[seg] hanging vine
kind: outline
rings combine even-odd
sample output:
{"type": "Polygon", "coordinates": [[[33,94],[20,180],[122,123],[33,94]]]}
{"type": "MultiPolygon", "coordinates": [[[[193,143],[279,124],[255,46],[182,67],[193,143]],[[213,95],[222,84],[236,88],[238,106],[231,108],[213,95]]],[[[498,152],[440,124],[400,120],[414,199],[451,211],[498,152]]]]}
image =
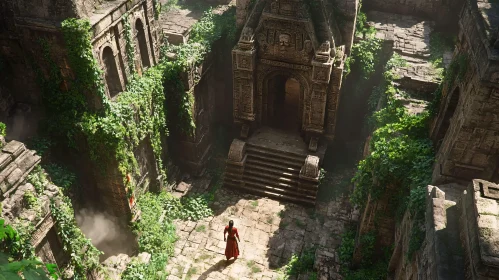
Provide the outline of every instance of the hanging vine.
{"type": "Polygon", "coordinates": [[[133,34],[129,19],[129,15],[130,14],[126,13],[122,15],[122,20],[124,28],[124,38],[126,43],[125,47],[126,49],[126,53],[129,71],[131,75],[135,73],[135,57],[136,55],[135,50],[135,46],[132,39],[133,38],[133,34]]]}

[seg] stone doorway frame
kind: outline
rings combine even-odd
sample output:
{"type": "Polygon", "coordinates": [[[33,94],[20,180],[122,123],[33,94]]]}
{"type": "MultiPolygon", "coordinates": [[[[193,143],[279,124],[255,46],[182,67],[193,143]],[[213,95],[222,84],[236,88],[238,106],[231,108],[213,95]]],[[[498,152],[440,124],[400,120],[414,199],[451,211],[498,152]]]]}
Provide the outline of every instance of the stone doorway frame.
{"type": "Polygon", "coordinates": [[[261,82],[258,86],[258,92],[261,92],[262,97],[261,116],[262,116],[261,123],[266,126],[270,121],[271,116],[274,109],[273,106],[273,100],[270,99],[276,95],[269,92],[269,83],[275,78],[280,76],[282,77],[286,77],[286,81],[290,79],[295,79],[300,84],[300,88],[298,110],[297,114],[299,118],[300,124],[300,131],[303,131],[304,123],[305,99],[308,95],[309,90],[309,86],[306,78],[302,75],[294,71],[286,70],[282,69],[275,69],[266,74],[261,82]]]}

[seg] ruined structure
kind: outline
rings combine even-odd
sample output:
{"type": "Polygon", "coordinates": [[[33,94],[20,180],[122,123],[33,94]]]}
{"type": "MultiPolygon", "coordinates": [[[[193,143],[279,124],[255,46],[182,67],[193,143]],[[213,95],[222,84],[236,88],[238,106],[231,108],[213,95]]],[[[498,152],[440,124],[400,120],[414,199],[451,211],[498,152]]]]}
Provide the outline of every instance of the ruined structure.
{"type": "MultiPolygon", "coordinates": [[[[310,204],[314,204],[319,173],[319,163],[324,154],[326,142],[334,140],[336,116],[344,62],[352,43],[353,24],[346,24],[343,29],[339,29],[336,15],[325,11],[333,3],[319,2],[313,5],[303,1],[257,1],[249,10],[246,2],[238,4],[238,22],[245,21],[240,39],[232,54],[234,87],[233,104],[234,122],[240,130],[240,139],[234,140],[229,153],[225,185],[264,195],[310,204]]],[[[346,5],[349,14],[355,15],[349,21],[355,22],[357,1],[348,1],[351,5],[346,5]]]]}
{"type": "Polygon", "coordinates": [[[459,29],[459,38],[454,55],[455,65],[449,81],[443,88],[439,113],[432,127],[431,136],[438,150],[437,159],[433,176],[433,183],[438,184],[455,181],[467,181],[478,178],[496,182],[499,178],[497,143],[496,135],[499,128],[495,119],[495,115],[498,104],[497,98],[499,78],[499,56],[497,27],[499,23],[498,17],[499,9],[496,4],[488,1],[467,1],[460,14],[459,29]]]}
{"type": "Polygon", "coordinates": [[[68,264],[69,258],[68,252],[64,251],[62,242],[55,225],[55,220],[50,210],[49,205],[51,200],[60,201],[60,191],[58,187],[48,182],[37,181],[40,185],[35,186],[29,181],[27,176],[36,174],[43,173],[43,170],[33,170],[39,165],[41,158],[33,151],[27,149],[23,143],[16,141],[5,142],[4,138],[0,136],[0,144],[2,148],[0,154],[0,186],[1,192],[0,204],[2,208],[0,217],[5,220],[6,224],[10,224],[17,228],[21,228],[28,232],[23,233],[31,236],[30,243],[35,249],[35,253],[43,262],[56,264],[63,271],[68,264]]]}

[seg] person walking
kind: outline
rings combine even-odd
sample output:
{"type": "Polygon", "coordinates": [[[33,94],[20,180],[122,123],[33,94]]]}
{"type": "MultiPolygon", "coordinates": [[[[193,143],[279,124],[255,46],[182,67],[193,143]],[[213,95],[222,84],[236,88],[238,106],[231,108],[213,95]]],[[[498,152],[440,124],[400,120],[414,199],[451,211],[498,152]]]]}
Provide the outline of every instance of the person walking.
{"type": "Polygon", "coordinates": [[[237,228],[234,227],[234,223],[233,220],[229,220],[229,225],[225,227],[224,232],[224,241],[226,241],[226,245],[225,254],[227,261],[234,256],[234,260],[236,260],[239,254],[238,242],[236,240],[236,236],[240,243],[240,239],[238,233],[237,228]],[[228,234],[228,235],[226,239],[226,234],[228,234]]]}

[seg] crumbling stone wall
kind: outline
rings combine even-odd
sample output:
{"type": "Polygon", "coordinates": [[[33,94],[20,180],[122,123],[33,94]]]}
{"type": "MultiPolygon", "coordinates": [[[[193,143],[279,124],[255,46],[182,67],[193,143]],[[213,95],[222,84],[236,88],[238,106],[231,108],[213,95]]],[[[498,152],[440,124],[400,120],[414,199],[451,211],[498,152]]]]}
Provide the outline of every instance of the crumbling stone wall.
{"type": "Polygon", "coordinates": [[[497,111],[499,107],[499,48],[495,47],[487,34],[494,33],[493,29],[486,29],[484,22],[491,20],[491,26],[499,24],[497,17],[488,17],[490,13],[497,13],[497,6],[489,5],[478,9],[476,1],[468,0],[460,15],[459,27],[460,27],[459,35],[454,57],[460,64],[459,69],[453,78],[453,83],[446,84],[443,89],[440,109],[432,128],[431,137],[439,148],[433,176],[433,183],[438,184],[457,180],[466,181],[476,178],[495,180],[499,179],[498,167],[499,153],[499,142],[497,137],[499,129],[499,124],[495,117],[497,111]],[[457,106],[452,106],[453,101],[457,106]],[[441,135],[446,135],[442,140],[441,135]],[[446,122],[450,124],[447,128],[446,122]]]}

